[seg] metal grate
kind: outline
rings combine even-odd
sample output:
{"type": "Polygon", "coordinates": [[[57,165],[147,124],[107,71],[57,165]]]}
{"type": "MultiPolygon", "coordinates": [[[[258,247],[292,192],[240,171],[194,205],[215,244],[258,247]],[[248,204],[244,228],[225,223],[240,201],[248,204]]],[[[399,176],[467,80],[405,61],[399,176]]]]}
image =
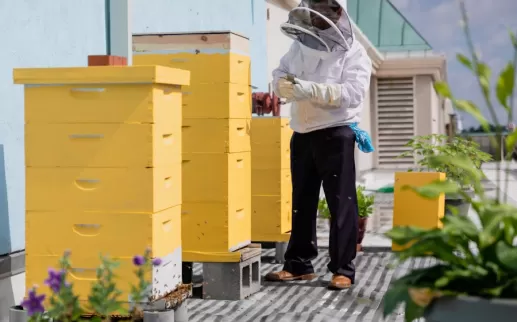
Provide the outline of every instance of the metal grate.
{"type": "Polygon", "coordinates": [[[407,168],[414,165],[414,158],[410,157],[406,158],[397,158],[399,154],[409,150],[405,145],[415,135],[414,94],[414,81],[412,77],[407,78],[383,78],[377,79],[377,109],[376,118],[378,133],[377,143],[378,159],[378,164],[379,168],[407,168]]]}

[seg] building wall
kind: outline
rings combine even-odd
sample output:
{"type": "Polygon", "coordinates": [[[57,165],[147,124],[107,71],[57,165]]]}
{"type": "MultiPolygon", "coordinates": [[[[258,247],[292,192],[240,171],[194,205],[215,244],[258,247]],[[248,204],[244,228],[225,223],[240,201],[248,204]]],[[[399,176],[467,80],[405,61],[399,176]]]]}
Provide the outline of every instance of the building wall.
{"type": "Polygon", "coordinates": [[[250,38],[251,44],[252,74],[252,85],[257,88],[253,91],[267,91],[267,72],[266,19],[266,4],[264,0],[194,0],[182,1],[160,0],[133,0],[132,14],[133,34],[180,32],[232,31],[250,38]]]}
{"type": "MultiPolygon", "coordinates": [[[[267,76],[269,87],[272,91],[271,83],[273,79],[272,74],[273,70],[277,68],[282,57],[289,49],[294,40],[284,35],[280,30],[280,24],[287,22],[288,13],[287,9],[281,7],[274,1],[267,1],[266,4],[269,15],[267,22],[267,76]]],[[[288,117],[290,116],[290,104],[286,104],[281,107],[281,115],[288,117]]]]}
{"type": "Polygon", "coordinates": [[[439,101],[433,87],[433,80],[431,76],[425,75],[415,76],[415,109],[416,113],[415,132],[417,136],[424,135],[435,134],[440,133],[439,128],[439,101]]]}
{"type": "Polygon", "coordinates": [[[25,237],[24,224],[25,213],[24,130],[23,86],[13,84],[12,69],[18,67],[40,67],[83,66],[87,64],[87,55],[92,54],[106,54],[105,23],[105,0],[53,0],[51,6],[47,1],[31,0],[0,0],[0,38],[5,47],[0,52],[0,96],[2,100],[0,111],[0,255],[23,250],[25,237]]]}

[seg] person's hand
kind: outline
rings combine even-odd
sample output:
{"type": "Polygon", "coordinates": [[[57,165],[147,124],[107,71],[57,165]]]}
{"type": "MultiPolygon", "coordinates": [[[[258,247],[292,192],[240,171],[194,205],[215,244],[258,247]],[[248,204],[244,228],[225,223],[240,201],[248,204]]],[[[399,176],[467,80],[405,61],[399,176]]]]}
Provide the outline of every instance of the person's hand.
{"type": "Polygon", "coordinates": [[[279,97],[289,100],[293,99],[294,95],[294,84],[290,81],[285,78],[281,78],[278,80],[277,87],[277,93],[279,97]]]}
{"type": "Polygon", "coordinates": [[[297,78],[295,78],[295,83],[293,87],[294,93],[293,95],[296,100],[304,100],[313,98],[313,82],[301,80],[297,78]]]}

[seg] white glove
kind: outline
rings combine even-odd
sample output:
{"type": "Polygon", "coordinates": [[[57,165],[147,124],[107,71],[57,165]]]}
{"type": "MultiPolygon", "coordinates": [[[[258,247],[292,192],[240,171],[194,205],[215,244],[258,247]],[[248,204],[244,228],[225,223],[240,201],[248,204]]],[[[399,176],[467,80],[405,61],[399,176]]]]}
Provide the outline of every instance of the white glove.
{"type": "Polygon", "coordinates": [[[309,81],[306,81],[295,78],[294,93],[294,98],[297,100],[311,100],[321,105],[325,105],[335,107],[341,107],[341,100],[342,96],[341,91],[341,85],[337,84],[321,84],[309,81]]]}
{"type": "Polygon", "coordinates": [[[284,98],[288,100],[289,100],[293,99],[294,95],[294,90],[293,88],[294,84],[286,79],[287,78],[280,78],[277,83],[276,93],[280,98],[284,98]]]}

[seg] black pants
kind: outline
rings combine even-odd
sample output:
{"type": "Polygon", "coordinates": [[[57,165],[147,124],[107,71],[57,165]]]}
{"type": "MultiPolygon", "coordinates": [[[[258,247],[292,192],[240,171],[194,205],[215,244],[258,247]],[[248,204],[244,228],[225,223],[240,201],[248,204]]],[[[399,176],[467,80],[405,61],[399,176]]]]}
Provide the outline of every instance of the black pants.
{"type": "Polygon", "coordinates": [[[331,215],[329,248],[330,258],[328,269],[334,274],[343,275],[350,278],[354,283],[355,275],[355,267],[352,261],[356,258],[356,249],[358,222],[355,163],[355,133],[347,126],[340,126],[315,131],[308,133],[294,133],[291,142],[291,166],[293,193],[293,219],[291,236],[285,256],[284,270],[296,275],[315,273],[311,261],[317,257],[316,219],[320,190],[322,184],[331,215]]]}

